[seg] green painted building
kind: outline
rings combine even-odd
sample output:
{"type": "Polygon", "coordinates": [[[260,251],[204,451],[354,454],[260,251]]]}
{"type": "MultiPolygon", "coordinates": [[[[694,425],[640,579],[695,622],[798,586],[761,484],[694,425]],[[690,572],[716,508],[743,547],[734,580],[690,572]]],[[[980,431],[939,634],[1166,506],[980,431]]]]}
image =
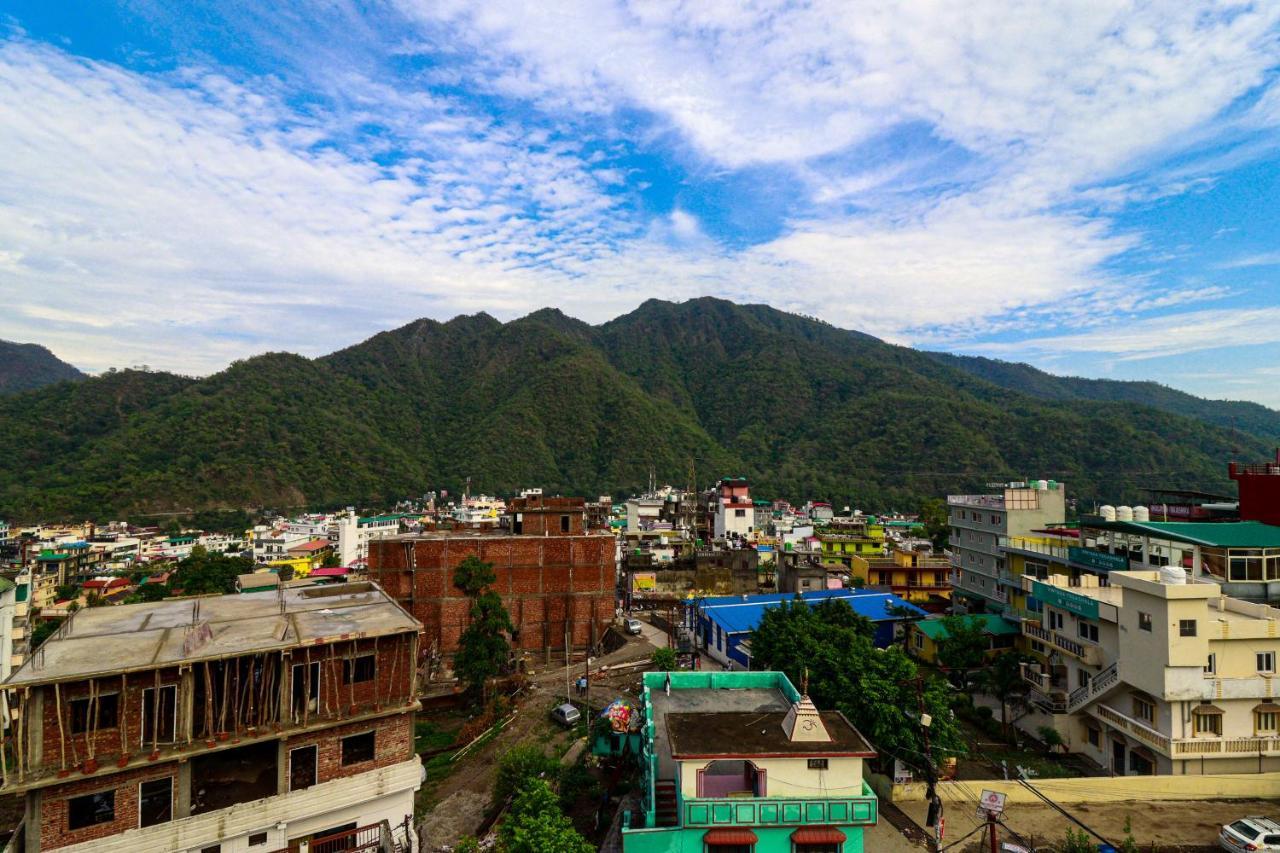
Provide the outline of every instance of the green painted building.
{"type": "Polygon", "coordinates": [[[623,816],[623,853],[862,853],[864,829],[878,820],[878,801],[862,775],[862,762],[875,754],[863,737],[840,712],[818,710],[782,673],[763,671],[645,673],[640,706],[645,719],[641,731],[642,807],[623,816]]]}

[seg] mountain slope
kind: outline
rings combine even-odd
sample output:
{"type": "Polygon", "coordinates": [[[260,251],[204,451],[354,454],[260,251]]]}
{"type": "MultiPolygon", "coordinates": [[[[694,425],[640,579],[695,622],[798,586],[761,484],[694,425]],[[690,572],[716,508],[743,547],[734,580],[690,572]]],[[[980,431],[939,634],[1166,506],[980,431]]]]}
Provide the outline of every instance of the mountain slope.
{"type": "Polygon", "coordinates": [[[23,344],[0,340],[0,395],[12,394],[60,382],[84,379],[86,375],[73,366],[59,359],[45,347],[34,344],[23,344]]]}
{"type": "Polygon", "coordinates": [[[1037,398],[1056,401],[1081,400],[1127,402],[1196,418],[1212,424],[1249,433],[1270,442],[1280,441],[1280,413],[1259,404],[1245,401],[1207,400],[1151,381],[1124,381],[1055,376],[1028,365],[980,357],[931,352],[930,356],[949,366],[958,368],[976,377],[1008,389],[1037,398]]]}
{"type": "Polygon", "coordinates": [[[702,299],[676,304],[654,301],[610,322],[594,327],[548,309],[505,324],[483,314],[440,322],[422,319],[317,360],[278,353],[238,362],[219,374],[197,380],[156,373],[125,372],[0,400],[0,455],[13,463],[0,469],[0,517],[23,519],[267,506],[381,504],[435,487],[458,491],[469,476],[475,490],[506,493],[531,484],[569,494],[620,494],[644,487],[652,467],[659,478],[684,484],[692,463],[701,486],[722,475],[748,474],[762,495],[801,499],[811,497],[874,508],[912,508],[921,497],[977,487],[1003,477],[1056,477],[1082,500],[1134,501],[1146,485],[1229,489],[1224,467],[1233,447],[1259,457],[1267,451],[1261,439],[1205,421],[1218,410],[1204,400],[1205,420],[1130,402],[1014,390],[944,359],[764,307],[702,299]]]}

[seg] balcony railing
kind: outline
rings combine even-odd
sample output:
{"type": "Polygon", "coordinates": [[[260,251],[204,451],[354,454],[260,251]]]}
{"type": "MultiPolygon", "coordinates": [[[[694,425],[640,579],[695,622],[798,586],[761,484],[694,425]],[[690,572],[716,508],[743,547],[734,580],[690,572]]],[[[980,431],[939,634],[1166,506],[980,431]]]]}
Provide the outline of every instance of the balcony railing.
{"type": "Polygon", "coordinates": [[[1020,537],[1007,537],[1001,536],[998,541],[1001,549],[1035,554],[1065,560],[1069,559],[1068,547],[1048,544],[1020,537]]]}
{"type": "Polygon", "coordinates": [[[1280,755],[1280,737],[1240,737],[1230,738],[1212,737],[1172,738],[1144,723],[1105,705],[1099,704],[1090,709],[1097,717],[1130,734],[1171,758],[1185,758],[1207,756],[1269,756],[1280,755]]]}
{"type": "Polygon", "coordinates": [[[1045,629],[1038,623],[1026,620],[1024,620],[1021,624],[1023,634],[1030,637],[1045,643],[1052,643],[1052,632],[1045,629]]]}
{"type": "Polygon", "coordinates": [[[833,797],[713,799],[691,798],[682,801],[682,826],[690,828],[725,826],[789,826],[813,824],[826,825],[871,825],[877,822],[878,801],[867,783],[862,781],[863,795],[858,797],[833,797]]]}
{"type": "Polygon", "coordinates": [[[1053,631],[1051,643],[1058,649],[1080,660],[1088,665],[1097,666],[1101,661],[1101,651],[1100,647],[1091,643],[1083,643],[1053,631]]]}

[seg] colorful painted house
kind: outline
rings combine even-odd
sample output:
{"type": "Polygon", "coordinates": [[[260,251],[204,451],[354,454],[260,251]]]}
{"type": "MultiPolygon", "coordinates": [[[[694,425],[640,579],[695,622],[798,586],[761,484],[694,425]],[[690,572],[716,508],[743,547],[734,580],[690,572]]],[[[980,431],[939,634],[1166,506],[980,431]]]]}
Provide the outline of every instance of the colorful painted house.
{"type": "Polygon", "coordinates": [[[868,743],[839,711],[821,711],[780,672],[657,672],[644,674],[640,705],[642,715],[642,808],[623,814],[622,848],[625,853],[856,853],[864,851],[863,829],[877,822],[879,801],[862,776],[862,762],[876,755],[868,743]]]}
{"type": "MultiPolygon", "coordinates": [[[[980,625],[988,641],[986,657],[990,659],[1003,652],[1014,648],[1020,635],[1020,626],[996,614],[973,614],[956,617],[980,625]]],[[[930,619],[913,623],[909,628],[908,648],[913,656],[928,663],[936,664],[938,645],[949,636],[942,619],[930,619]]]]}

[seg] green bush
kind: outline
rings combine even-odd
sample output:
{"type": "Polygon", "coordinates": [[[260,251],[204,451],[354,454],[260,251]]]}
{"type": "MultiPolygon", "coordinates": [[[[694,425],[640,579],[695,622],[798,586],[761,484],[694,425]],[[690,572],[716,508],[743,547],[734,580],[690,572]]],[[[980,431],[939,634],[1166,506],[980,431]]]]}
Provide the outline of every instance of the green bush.
{"type": "Polygon", "coordinates": [[[541,745],[536,743],[525,743],[514,747],[504,754],[500,760],[494,786],[494,803],[503,803],[530,780],[544,779],[556,781],[561,767],[556,759],[545,754],[541,745]]]}

